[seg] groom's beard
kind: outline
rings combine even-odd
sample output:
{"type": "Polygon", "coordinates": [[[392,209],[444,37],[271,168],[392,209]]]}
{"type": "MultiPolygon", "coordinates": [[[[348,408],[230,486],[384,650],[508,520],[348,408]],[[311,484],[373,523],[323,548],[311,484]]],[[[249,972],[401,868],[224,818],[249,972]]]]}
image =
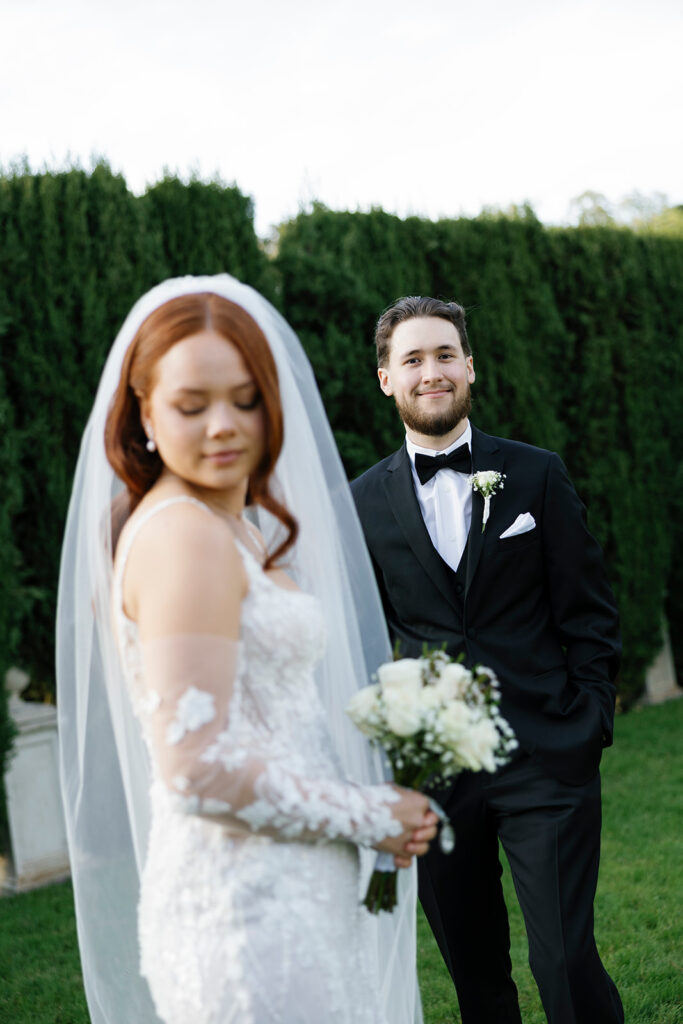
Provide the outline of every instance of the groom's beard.
{"type": "Polygon", "coordinates": [[[459,394],[453,389],[451,403],[447,409],[442,411],[429,413],[420,407],[418,396],[413,396],[405,402],[394,395],[395,401],[400,416],[406,427],[418,433],[432,437],[444,436],[450,433],[471,411],[471,392],[469,382],[467,382],[465,391],[459,394]]]}

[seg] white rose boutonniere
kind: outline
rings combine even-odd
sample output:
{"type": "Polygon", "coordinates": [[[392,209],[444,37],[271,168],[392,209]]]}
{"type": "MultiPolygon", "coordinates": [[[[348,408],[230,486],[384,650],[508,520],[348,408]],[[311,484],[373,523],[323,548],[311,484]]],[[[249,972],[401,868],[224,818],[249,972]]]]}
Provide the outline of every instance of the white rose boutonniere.
{"type": "Polygon", "coordinates": [[[484,509],[482,521],[482,533],[484,532],[490,512],[490,506],[491,498],[496,492],[504,487],[504,483],[505,475],[497,471],[490,470],[488,471],[479,471],[471,475],[470,482],[473,491],[480,493],[484,499],[484,509]]]}

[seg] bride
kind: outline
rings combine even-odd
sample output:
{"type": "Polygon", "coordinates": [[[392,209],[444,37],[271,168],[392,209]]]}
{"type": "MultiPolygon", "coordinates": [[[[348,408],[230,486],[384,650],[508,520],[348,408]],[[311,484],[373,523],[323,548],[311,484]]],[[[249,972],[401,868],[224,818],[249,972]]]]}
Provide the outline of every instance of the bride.
{"type": "Polygon", "coordinates": [[[425,851],[436,827],[425,796],[384,783],[381,767],[343,714],[350,695],[388,655],[381,608],[341,466],[309,366],[294,334],[261,295],[227,276],[169,280],[142,297],[124,323],[107,362],[79,456],[62,557],[58,614],[58,680],[61,768],[84,979],[92,1022],[207,1024],[397,1024],[421,1019],[414,969],[414,871],[401,871],[404,893],[395,916],[372,919],[358,903],[369,849],[392,854],[400,868],[425,851]]]}

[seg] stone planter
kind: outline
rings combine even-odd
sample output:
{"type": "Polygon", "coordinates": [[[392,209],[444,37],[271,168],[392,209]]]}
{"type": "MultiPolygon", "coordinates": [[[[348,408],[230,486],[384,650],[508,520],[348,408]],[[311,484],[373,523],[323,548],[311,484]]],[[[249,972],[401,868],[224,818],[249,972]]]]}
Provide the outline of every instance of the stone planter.
{"type": "Polygon", "coordinates": [[[645,705],[659,704],[671,699],[683,696],[683,691],[679,686],[677,681],[669,633],[668,624],[665,619],[662,624],[662,645],[659,653],[655,660],[646,673],[645,692],[640,702],[645,705]]]}
{"type": "Polygon", "coordinates": [[[5,865],[5,876],[1,883],[6,890],[20,892],[68,877],[70,872],[59,776],[56,708],[52,706],[23,701],[19,696],[30,680],[20,669],[13,668],[6,673],[5,684],[10,693],[9,712],[18,730],[5,776],[5,782],[11,850],[5,865]]]}

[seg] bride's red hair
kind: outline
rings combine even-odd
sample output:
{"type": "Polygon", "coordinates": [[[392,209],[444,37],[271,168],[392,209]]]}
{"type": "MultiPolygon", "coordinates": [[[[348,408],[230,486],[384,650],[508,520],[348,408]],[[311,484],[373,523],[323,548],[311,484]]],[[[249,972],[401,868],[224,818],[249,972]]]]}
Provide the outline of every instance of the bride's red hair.
{"type": "Polygon", "coordinates": [[[212,329],[239,349],[261,395],[265,425],[265,442],[263,458],[249,478],[249,502],[262,506],[280,520],[286,531],[286,537],[268,557],[265,565],[267,569],[293,545],[298,533],[298,523],[287,508],[273,496],[270,490],[270,479],[282,447],[284,434],[282,409],[276,366],[266,337],[254,320],[242,307],[214,293],[207,292],[180,296],[165,303],[150,314],[139,328],[124,358],[119,383],[110,407],[105,428],[105,449],[110,463],[129,491],[131,512],[160,476],[163,464],[157,452],[150,453],[146,447],[147,438],[141,423],[139,397],[147,397],[154,383],[154,369],[157,363],[174,344],[206,329],[212,329]]]}

